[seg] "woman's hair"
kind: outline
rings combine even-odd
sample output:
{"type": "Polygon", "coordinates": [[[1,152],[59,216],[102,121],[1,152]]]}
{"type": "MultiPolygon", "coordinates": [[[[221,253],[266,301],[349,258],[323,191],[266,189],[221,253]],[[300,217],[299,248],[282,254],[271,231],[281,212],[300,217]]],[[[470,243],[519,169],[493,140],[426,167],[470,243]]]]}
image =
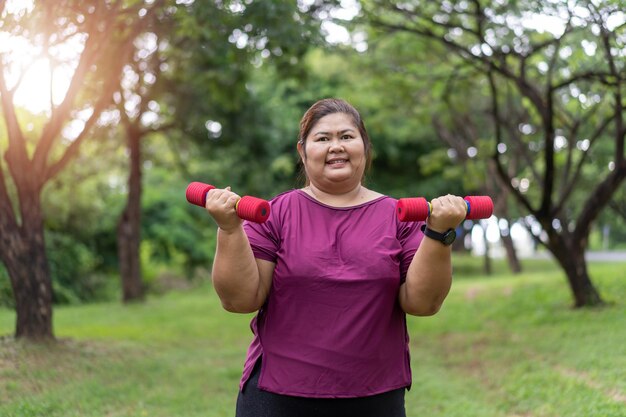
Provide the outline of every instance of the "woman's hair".
{"type": "MultiPolygon", "coordinates": [[[[300,129],[298,139],[302,146],[302,148],[306,158],[306,140],[312,129],[320,119],[328,115],[336,113],[342,113],[350,116],[354,124],[358,129],[364,144],[365,158],[366,162],[364,176],[371,167],[372,157],[372,146],[363,121],[359,112],[349,103],[340,99],[328,98],[317,101],[304,114],[300,122],[300,129]]],[[[308,178],[306,178],[306,173],[303,166],[302,173],[308,185],[308,178]]]]}

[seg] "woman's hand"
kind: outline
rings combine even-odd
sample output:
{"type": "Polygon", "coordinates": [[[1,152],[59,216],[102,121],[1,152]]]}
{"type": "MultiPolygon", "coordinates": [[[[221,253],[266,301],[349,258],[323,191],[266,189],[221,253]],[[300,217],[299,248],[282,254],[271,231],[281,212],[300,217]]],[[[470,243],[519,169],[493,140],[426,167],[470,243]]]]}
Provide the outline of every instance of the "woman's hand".
{"type": "Polygon", "coordinates": [[[219,228],[225,232],[230,233],[239,228],[242,223],[242,221],[236,213],[236,204],[240,199],[241,197],[231,191],[230,187],[226,187],[225,189],[213,189],[208,192],[206,198],[206,209],[217,223],[219,228]]]}
{"type": "Polygon", "coordinates": [[[431,201],[431,212],[427,220],[427,227],[432,230],[442,233],[450,229],[456,228],[465,218],[467,214],[467,205],[463,198],[461,197],[448,194],[448,195],[436,198],[431,201]]]}

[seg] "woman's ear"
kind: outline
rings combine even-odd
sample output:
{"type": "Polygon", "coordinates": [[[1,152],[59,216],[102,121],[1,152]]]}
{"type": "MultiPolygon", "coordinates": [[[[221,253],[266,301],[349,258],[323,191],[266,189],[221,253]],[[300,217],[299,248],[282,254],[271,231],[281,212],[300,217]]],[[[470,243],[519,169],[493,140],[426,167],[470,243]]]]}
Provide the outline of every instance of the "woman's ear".
{"type": "Polygon", "coordinates": [[[305,154],[304,150],[303,143],[302,141],[298,141],[297,144],[297,150],[300,156],[302,162],[304,163],[305,159],[305,154]]]}

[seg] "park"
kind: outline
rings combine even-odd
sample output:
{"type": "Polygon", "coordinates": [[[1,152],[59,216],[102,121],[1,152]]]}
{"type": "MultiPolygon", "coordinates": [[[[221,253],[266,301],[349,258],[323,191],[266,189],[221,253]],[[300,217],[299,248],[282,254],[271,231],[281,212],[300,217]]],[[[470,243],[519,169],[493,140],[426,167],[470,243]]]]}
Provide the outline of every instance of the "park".
{"type": "MultiPolygon", "coordinates": [[[[281,208],[286,195],[335,207],[335,223],[324,223],[316,218],[292,232],[293,246],[342,269],[343,258],[369,265],[381,249],[367,229],[379,231],[392,224],[403,244],[409,229],[421,234],[415,257],[425,264],[405,266],[403,254],[395,257],[394,314],[401,312],[411,384],[404,394],[406,416],[467,416],[519,417],[626,417],[626,15],[620,2],[133,0],[0,1],[0,416],[234,416],[243,366],[257,323],[264,327],[268,307],[283,288],[280,267],[268,277],[263,262],[277,264],[274,256],[260,253],[256,239],[240,252],[241,265],[218,256],[234,231],[273,234],[279,221],[300,214],[281,208]],[[334,259],[317,254],[315,242],[298,234],[308,227],[313,237],[326,236],[319,224],[336,224],[337,217],[357,208],[399,200],[389,219],[376,215],[360,225],[369,238],[352,240],[334,259]],[[260,260],[258,298],[241,303],[224,290],[224,268],[245,279],[251,260],[260,260]],[[349,200],[321,199],[327,178],[344,180],[342,172],[358,173],[358,185],[349,200]],[[358,109],[358,116],[342,107],[336,120],[326,115],[306,128],[308,112],[323,99],[342,98],[358,109]],[[429,288],[435,305],[422,310],[414,284],[427,275],[446,277],[450,268],[450,288],[429,288]],[[211,204],[221,198],[234,203],[228,218],[211,204]],[[341,135],[315,133],[316,126],[341,126],[341,135]],[[315,157],[328,152],[316,178],[315,157]],[[447,254],[441,268],[423,268],[447,254]]],[[[293,326],[294,333],[306,337],[324,322],[293,326]]],[[[376,337],[355,346],[363,354],[376,337]]],[[[332,312],[340,298],[322,301],[332,312]]],[[[270,368],[270,339],[266,338],[266,359],[270,368]]]]}

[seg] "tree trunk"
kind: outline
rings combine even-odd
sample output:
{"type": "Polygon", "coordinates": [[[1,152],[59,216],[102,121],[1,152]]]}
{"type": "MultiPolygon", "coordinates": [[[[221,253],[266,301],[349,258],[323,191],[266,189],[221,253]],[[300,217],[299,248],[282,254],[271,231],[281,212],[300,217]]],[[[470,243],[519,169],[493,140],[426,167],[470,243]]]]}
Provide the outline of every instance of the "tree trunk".
{"type": "Polygon", "coordinates": [[[485,248],[484,258],[484,273],[487,275],[492,275],[492,265],[490,256],[489,252],[490,248],[489,242],[487,238],[487,222],[482,220],[481,225],[483,229],[483,236],[485,248]]]}
{"type": "Polygon", "coordinates": [[[10,219],[6,218],[0,224],[0,257],[9,275],[16,305],[16,320],[15,337],[38,341],[54,339],[52,316],[52,287],[49,267],[46,254],[44,239],[44,231],[40,205],[35,204],[22,211],[22,227],[18,225],[10,219]]]}
{"type": "Polygon", "coordinates": [[[500,219],[505,219],[507,224],[506,229],[499,228],[501,241],[506,253],[509,269],[515,274],[521,273],[522,269],[510,232],[510,220],[508,205],[508,198],[509,192],[502,184],[493,160],[489,160],[487,165],[489,172],[491,178],[495,178],[499,183],[499,188],[494,187],[497,184],[488,183],[489,189],[489,194],[494,196],[494,214],[500,219]]]}
{"type": "Polygon", "coordinates": [[[576,308],[603,305],[604,303],[589,277],[585,255],[585,245],[580,242],[567,246],[563,238],[559,238],[550,240],[548,247],[565,272],[572,292],[576,308]]]}
{"type": "Polygon", "coordinates": [[[516,252],[512,238],[510,234],[510,227],[507,234],[500,233],[501,241],[506,252],[509,267],[511,271],[515,274],[521,273],[522,269],[519,259],[516,252]]]}
{"type": "Polygon", "coordinates": [[[141,224],[141,163],[140,146],[141,134],[130,129],[127,132],[128,145],[130,152],[130,163],[127,204],[121,215],[118,225],[117,232],[118,254],[124,302],[138,301],[143,299],[145,291],[142,279],[140,260],[141,224]]]}

